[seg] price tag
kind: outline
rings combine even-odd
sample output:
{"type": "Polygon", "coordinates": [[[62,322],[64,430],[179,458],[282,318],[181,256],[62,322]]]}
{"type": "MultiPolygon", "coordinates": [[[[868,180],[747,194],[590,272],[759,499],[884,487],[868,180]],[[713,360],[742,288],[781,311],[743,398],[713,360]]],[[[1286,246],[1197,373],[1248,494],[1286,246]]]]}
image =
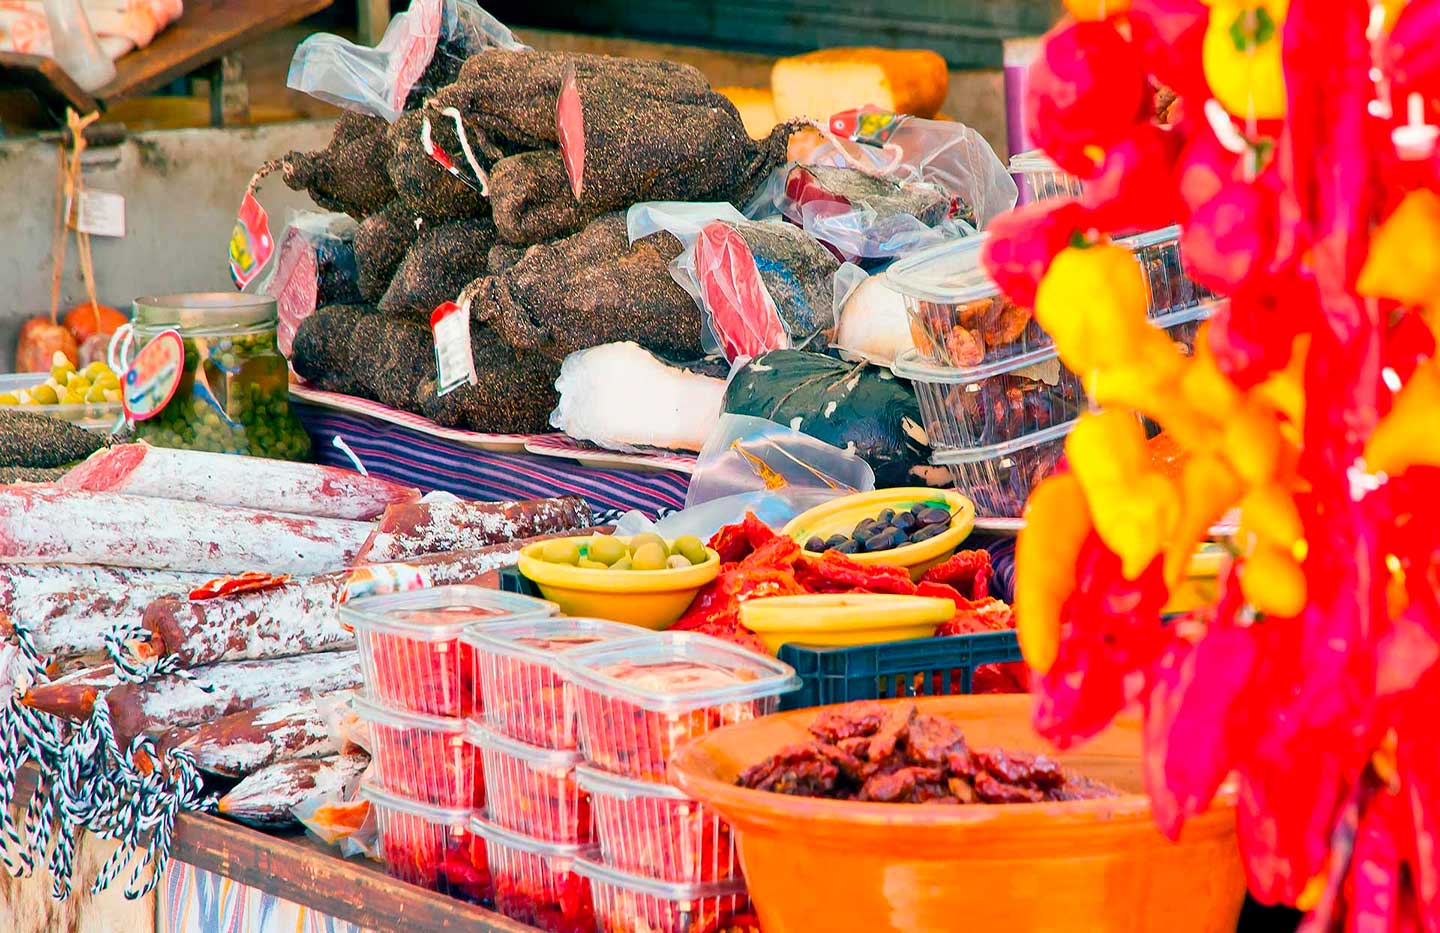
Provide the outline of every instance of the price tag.
{"type": "Polygon", "coordinates": [[[160,334],[137,353],[121,380],[123,408],[128,418],[137,422],[148,420],[160,412],[169,402],[177,390],[184,368],[184,345],[178,330],[169,330],[160,334]]]}
{"type": "Polygon", "coordinates": [[[242,290],[257,277],[274,251],[275,245],[271,234],[267,213],[255,197],[253,192],[247,191],[242,201],[229,244],[229,265],[232,278],[237,288],[242,290]]]}
{"type": "Polygon", "coordinates": [[[445,302],[436,308],[431,314],[431,324],[434,337],[437,377],[437,396],[442,396],[464,384],[477,384],[478,378],[475,368],[470,336],[470,316],[468,308],[462,308],[454,302],[445,302]]]}
{"type": "Polygon", "coordinates": [[[78,205],[71,217],[71,226],[79,232],[94,236],[121,238],[125,236],[125,198],[122,194],[92,190],[85,190],[80,193],[78,205]]]}

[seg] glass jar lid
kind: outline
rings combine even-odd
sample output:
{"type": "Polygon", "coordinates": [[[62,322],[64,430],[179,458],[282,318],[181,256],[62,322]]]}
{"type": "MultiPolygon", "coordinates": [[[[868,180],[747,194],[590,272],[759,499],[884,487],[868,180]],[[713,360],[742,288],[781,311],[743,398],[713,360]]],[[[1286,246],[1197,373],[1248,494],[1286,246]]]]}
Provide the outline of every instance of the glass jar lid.
{"type": "Polygon", "coordinates": [[[196,292],[137,298],[133,303],[135,329],[143,333],[177,328],[184,336],[215,336],[273,329],[277,322],[277,302],[272,296],[231,292],[196,292]]]}

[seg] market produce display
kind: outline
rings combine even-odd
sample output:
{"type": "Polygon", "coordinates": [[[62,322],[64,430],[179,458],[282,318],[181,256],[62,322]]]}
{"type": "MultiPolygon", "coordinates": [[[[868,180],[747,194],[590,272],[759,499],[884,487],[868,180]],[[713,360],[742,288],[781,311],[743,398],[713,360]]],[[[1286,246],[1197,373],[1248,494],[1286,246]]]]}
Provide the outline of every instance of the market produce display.
{"type": "Polygon", "coordinates": [[[592,515],[589,504],[580,496],[569,496],[516,502],[426,501],[397,503],[386,509],[375,532],[357,558],[368,563],[399,561],[440,552],[473,550],[514,540],[567,531],[588,526],[592,515]]]}
{"type": "Polygon", "coordinates": [[[106,363],[96,361],[77,371],[73,362],[59,350],[52,356],[49,378],[29,388],[13,393],[0,393],[0,406],[35,406],[43,410],[43,406],[114,403],[120,400],[119,379],[106,363]]]}
{"type": "Polygon", "coordinates": [[[539,551],[539,558],[548,563],[572,565],[582,569],[609,571],[651,571],[686,568],[706,562],[711,558],[704,544],[695,536],[685,536],[669,542],[654,534],[643,534],[624,539],[597,534],[588,540],[560,539],[546,543],[539,551]]]}
{"type": "Polygon", "coordinates": [[[805,550],[818,554],[832,549],[841,553],[872,552],[885,551],[926,540],[948,530],[953,515],[946,507],[917,503],[908,510],[883,509],[873,518],[861,519],[849,535],[833,535],[825,539],[813,537],[806,541],[805,550]]]}
{"type": "Polygon", "coordinates": [[[383,209],[394,199],[396,192],[385,170],[389,149],[386,137],[387,125],[383,119],[346,110],[337,121],[331,142],[322,150],[306,153],[292,151],[280,159],[261,168],[257,175],[263,177],[273,171],[280,170],[285,184],[293,190],[303,190],[322,208],[347,214],[360,219],[383,209]]]}

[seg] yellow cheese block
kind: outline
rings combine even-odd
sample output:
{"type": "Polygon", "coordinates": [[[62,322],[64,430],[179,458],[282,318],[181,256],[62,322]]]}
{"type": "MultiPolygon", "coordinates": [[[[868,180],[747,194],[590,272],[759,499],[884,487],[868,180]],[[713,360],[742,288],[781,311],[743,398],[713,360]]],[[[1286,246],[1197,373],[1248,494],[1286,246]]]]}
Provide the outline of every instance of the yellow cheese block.
{"type": "Polygon", "coordinates": [[[747,133],[753,138],[760,139],[765,138],[779,121],[776,117],[772,92],[765,88],[734,87],[717,87],[717,92],[725,96],[734,104],[740,115],[747,133]]]}
{"type": "Polygon", "coordinates": [[[825,122],[835,113],[872,104],[884,110],[930,118],[938,113],[948,91],[948,71],[943,57],[930,50],[897,50],[865,47],[826,49],[778,60],[772,70],[771,84],[776,119],[783,121],[802,116],[825,122]]]}

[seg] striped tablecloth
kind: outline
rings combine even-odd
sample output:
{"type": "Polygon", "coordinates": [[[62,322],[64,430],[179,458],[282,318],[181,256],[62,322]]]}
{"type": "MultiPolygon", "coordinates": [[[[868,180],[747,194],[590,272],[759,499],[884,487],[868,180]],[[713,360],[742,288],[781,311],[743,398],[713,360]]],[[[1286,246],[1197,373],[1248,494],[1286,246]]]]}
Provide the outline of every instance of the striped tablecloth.
{"type": "Polygon", "coordinates": [[[428,490],[444,490],[462,497],[485,500],[526,499],[570,494],[584,496],[597,511],[635,509],[653,516],[663,509],[682,509],[690,476],[678,471],[587,467],[573,461],[524,453],[504,453],[478,450],[369,417],[316,406],[292,399],[291,403],[312,438],[316,459],[322,463],[349,468],[354,466],[342,450],[333,445],[333,438],[340,435],[371,474],[428,490]]]}

